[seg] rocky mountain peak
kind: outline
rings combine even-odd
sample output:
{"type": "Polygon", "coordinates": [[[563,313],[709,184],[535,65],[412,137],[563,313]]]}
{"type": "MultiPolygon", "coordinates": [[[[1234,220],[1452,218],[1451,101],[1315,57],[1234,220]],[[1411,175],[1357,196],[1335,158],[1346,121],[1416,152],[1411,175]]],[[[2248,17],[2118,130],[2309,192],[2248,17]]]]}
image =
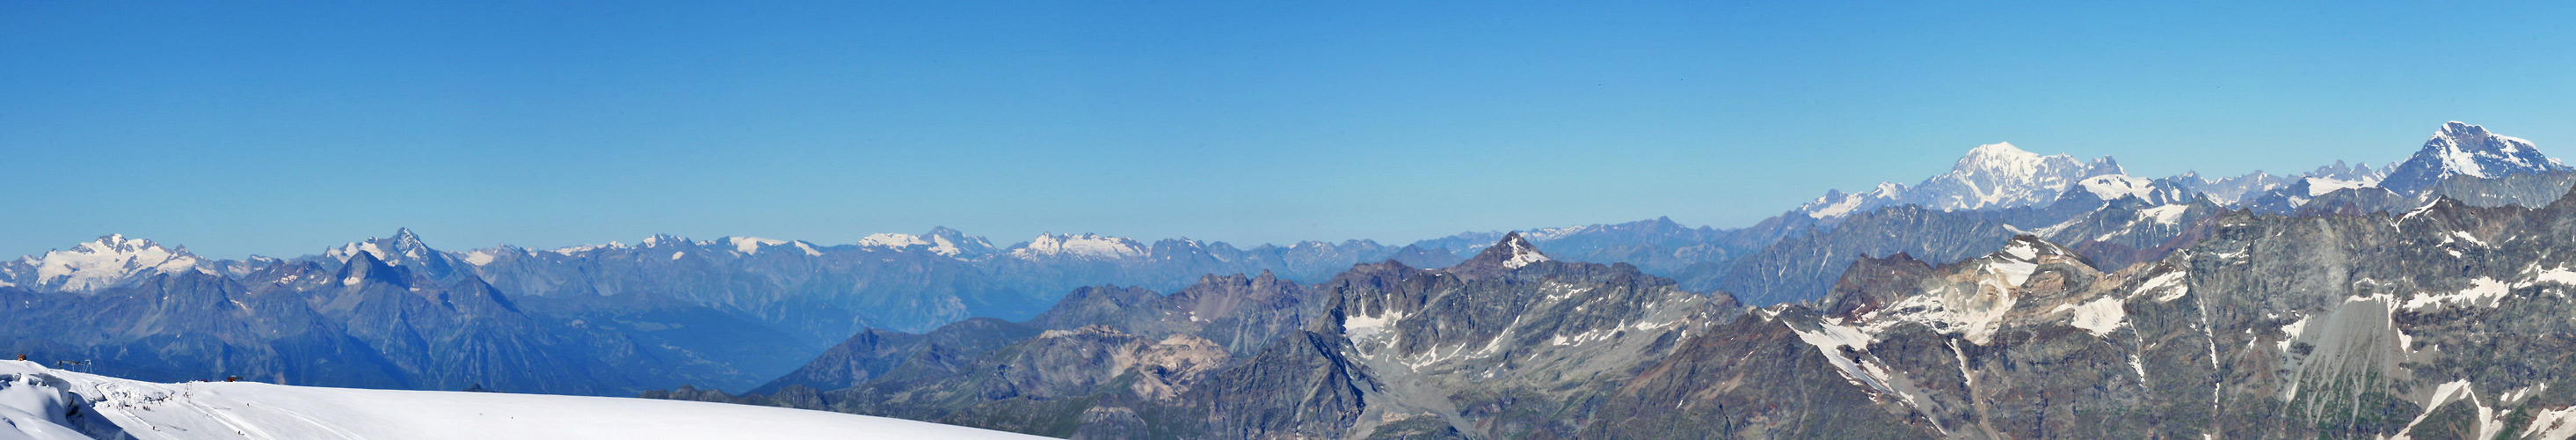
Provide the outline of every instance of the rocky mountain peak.
{"type": "Polygon", "coordinates": [[[396,233],[390,237],[396,244],[406,244],[421,247],[427,247],[421,241],[417,234],[405,227],[399,227],[396,233]]]}
{"type": "Polygon", "coordinates": [[[422,241],[419,236],[406,228],[398,228],[397,232],[389,240],[396,253],[411,259],[422,259],[437,252],[422,241]]]}
{"type": "Polygon", "coordinates": [[[2454,121],[2444,125],[2433,134],[2418,152],[2389,171],[2381,186],[2403,194],[2412,194],[2454,176],[2466,176],[2491,179],[2514,174],[2575,169],[2544,155],[2530,141],[2492,133],[2481,126],[2454,121]]]}
{"type": "Polygon", "coordinates": [[[406,228],[399,228],[396,232],[387,238],[379,238],[371,237],[364,241],[349,243],[339,247],[326,250],[324,256],[345,262],[358,254],[365,253],[373,254],[376,259],[390,264],[399,265],[407,261],[416,262],[424,262],[439,252],[428,246],[414,233],[406,228]]]}
{"type": "Polygon", "coordinates": [[[404,284],[400,269],[393,264],[377,258],[375,253],[361,252],[351,255],[336,276],[342,286],[357,286],[371,280],[396,284],[404,284]]]}
{"type": "Polygon", "coordinates": [[[1484,266],[1499,267],[1507,270],[1520,268],[1531,264],[1551,260],[1517,232],[1511,232],[1502,237],[1496,244],[1486,248],[1475,257],[1459,266],[1484,266]]]}

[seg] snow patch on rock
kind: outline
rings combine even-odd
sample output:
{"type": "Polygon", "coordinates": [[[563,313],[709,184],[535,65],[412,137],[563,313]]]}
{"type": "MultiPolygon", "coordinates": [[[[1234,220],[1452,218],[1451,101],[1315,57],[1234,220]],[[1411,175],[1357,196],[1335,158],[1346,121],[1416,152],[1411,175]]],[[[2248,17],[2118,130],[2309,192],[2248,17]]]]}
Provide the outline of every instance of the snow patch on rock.
{"type": "Polygon", "coordinates": [[[2141,220],[2151,220],[2159,224],[2172,225],[2179,225],[2182,217],[2188,211],[2189,205],[2167,205],[2139,210],[2137,214],[2141,220]]]}
{"type": "Polygon", "coordinates": [[[2087,178],[2079,182],[2079,187],[2103,200],[2115,200],[2125,197],[2135,197],[2143,200],[2153,193],[2152,180],[2124,175],[2101,175],[2087,178]]]}
{"type": "Polygon", "coordinates": [[[2103,297],[2079,305],[2065,304],[2052,311],[2073,311],[2071,325],[2085,330],[2098,337],[2107,335],[2124,325],[2125,317],[2124,302],[2117,298],[2103,297]]]}
{"type": "Polygon", "coordinates": [[[2353,189],[2369,187],[2370,183],[2319,177],[2308,177],[2304,179],[2308,185],[2308,197],[2315,197],[2343,189],[2353,189]]]}
{"type": "Polygon", "coordinates": [[[2457,303],[2479,306],[2493,307],[2505,296],[2510,293],[2510,287],[2506,284],[2491,278],[2481,277],[2471,281],[2471,287],[2456,292],[2444,294],[2420,294],[2410,298],[2398,308],[2409,310],[2420,310],[2442,305],[2457,303]]]}
{"type": "Polygon", "coordinates": [[[726,240],[737,252],[748,255],[756,255],[761,246],[774,246],[787,244],[787,240],[780,240],[755,237],[727,237],[726,240]]]}

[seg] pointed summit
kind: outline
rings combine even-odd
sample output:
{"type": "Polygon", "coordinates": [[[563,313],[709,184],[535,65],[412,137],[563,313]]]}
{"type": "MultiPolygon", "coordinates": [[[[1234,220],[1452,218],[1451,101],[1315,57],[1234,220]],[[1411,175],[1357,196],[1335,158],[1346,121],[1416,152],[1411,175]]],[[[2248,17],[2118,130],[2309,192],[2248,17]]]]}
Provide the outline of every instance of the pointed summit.
{"type": "Polygon", "coordinates": [[[418,262],[431,259],[438,251],[426,245],[418,235],[406,228],[399,228],[388,238],[370,238],[362,241],[349,243],[339,247],[328,249],[323,253],[327,257],[345,262],[362,253],[372,254],[378,260],[388,264],[399,265],[409,262],[418,262]]]}
{"type": "Polygon", "coordinates": [[[2380,186],[2402,194],[2413,194],[2455,176],[2467,176],[2490,179],[2524,173],[2571,170],[2568,166],[2545,156],[2529,141],[2492,133],[2480,126],[2452,120],[2439,128],[2415,155],[2388,171],[2380,186]]]}
{"type": "Polygon", "coordinates": [[[377,258],[375,254],[367,252],[360,252],[350,256],[349,260],[341,268],[336,276],[342,286],[354,286],[362,284],[371,279],[386,282],[399,284],[402,280],[398,273],[399,269],[395,266],[377,258]]]}
{"type": "Polygon", "coordinates": [[[406,228],[398,228],[397,232],[389,239],[390,245],[396,253],[413,260],[424,259],[436,251],[425,244],[418,235],[406,228]]]}
{"type": "Polygon", "coordinates": [[[1517,232],[1512,232],[1507,234],[1499,241],[1460,266],[1477,265],[1493,265],[1508,269],[1517,269],[1531,264],[1551,260],[1517,232]]]}

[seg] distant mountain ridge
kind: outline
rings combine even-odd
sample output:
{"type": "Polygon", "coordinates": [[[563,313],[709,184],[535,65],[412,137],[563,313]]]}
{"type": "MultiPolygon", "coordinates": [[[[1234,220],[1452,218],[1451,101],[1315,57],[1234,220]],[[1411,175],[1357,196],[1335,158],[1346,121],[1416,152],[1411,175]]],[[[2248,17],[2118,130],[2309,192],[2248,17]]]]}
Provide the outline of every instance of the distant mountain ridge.
{"type": "Polygon", "coordinates": [[[181,380],[209,375],[236,375],[283,383],[382,388],[457,389],[471,385],[550,393],[629,395],[638,390],[689,383],[741,390],[774,378],[847,336],[873,328],[922,328],[981,316],[1028,317],[1076,287],[1114,283],[1174,288],[1209,273],[1279,273],[1288,276],[1336,271],[1358,262],[1396,260],[1443,265],[1460,261],[1450,253],[1356,241],[1238,249],[1226,244],[1166,239],[1149,245],[1111,236],[1050,234],[1010,248],[993,249],[985,240],[940,227],[920,236],[877,235],[860,243],[837,245],[748,237],[697,241],[661,234],[638,242],[539,250],[505,246],[458,252],[433,249],[409,229],[290,259],[209,260],[144,240],[113,236],[43,255],[0,264],[0,296],[22,306],[0,317],[0,348],[52,359],[96,359],[105,371],[148,380],[181,380]]]}
{"type": "MultiPolygon", "coordinates": [[[[1868,193],[1831,193],[1772,220],[1741,229],[1690,228],[1661,219],[1629,223],[1531,229],[1527,235],[1535,245],[1580,261],[1632,263],[1699,289],[1716,288],[1741,259],[1813,228],[1827,233],[1850,216],[1890,206],[1917,205],[1943,212],[2045,209],[2079,191],[2105,201],[2132,197],[2150,204],[2179,206],[2203,196],[2222,207],[2288,214],[2314,200],[2342,190],[2384,189],[2395,195],[2355,200],[2350,195],[2331,198],[2383,210],[2439,192],[2476,204],[2544,202],[2570,168],[2542,155],[2531,143],[2456,121],[2445,124],[2409,161],[2383,168],[2337,162],[2306,173],[2280,177],[2260,172],[2212,181],[2190,173],[2156,180],[2129,176],[2109,157],[2083,162],[2064,154],[2041,156],[2006,143],[1978,146],[1954,164],[1954,169],[1914,185],[1886,184],[1868,193]],[[2503,178],[2541,181],[2476,191],[2439,190],[2427,179],[2490,181],[2503,178]]],[[[1037,274],[1020,278],[1015,287],[1033,297],[1087,284],[1118,283],[1169,289],[1198,274],[1275,271],[1293,279],[1315,280],[1342,266],[1401,253],[1419,258],[1436,252],[1406,251],[1369,241],[1311,242],[1247,249],[1183,239],[1148,244],[1135,239],[1087,234],[1045,234],[1006,248],[946,227],[921,234],[873,234],[849,246],[751,237],[727,237],[694,244],[708,252],[729,246],[735,254],[756,255],[765,247],[788,246],[814,257],[835,246],[934,255],[995,266],[996,256],[1012,256],[1032,264],[1001,263],[1037,274]],[[1099,272],[1070,283],[1046,283],[1043,279],[1086,269],[1099,272]],[[1178,269],[1150,278],[1134,266],[1194,266],[1205,270],[1178,269]]],[[[29,257],[0,265],[0,283],[43,289],[82,290],[113,284],[142,268],[112,268],[80,258],[118,259],[114,265],[151,264],[153,270],[198,267],[238,272],[262,259],[212,261],[150,245],[121,244],[116,240],[83,244],[52,258],[29,257]],[[139,255],[82,257],[90,247],[138,246],[139,255]]],[[[565,256],[634,248],[619,242],[538,251],[505,246],[429,258],[417,236],[405,230],[388,239],[357,242],[325,251],[323,256],[343,261],[349,253],[372,249],[387,261],[421,260],[424,269],[443,274],[466,266],[480,268],[509,253],[523,259],[546,251],[565,256]]],[[[1418,241],[1411,246],[1468,258],[1502,233],[1478,232],[1418,241]]],[[[2036,219],[2009,223],[2015,230],[2038,231],[2063,220],[2036,219]]],[[[646,239],[648,247],[686,239],[658,235],[646,239]]],[[[551,291],[553,285],[518,285],[527,291],[551,291]]],[[[927,322],[887,324],[916,329],[939,322],[927,322]]],[[[674,261],[688,255],[684,250],[671,250],[674,261]]],[[[951,312],[934,321],[962,319],[951,312]]]]}
{"type": "MultiPolygon", "coordinates": [[[[699,240],[661,234],[636,241],[537,250],[505,245],[457,252],[433,249],[409,229],[292,258],[207,259],[178,248],[118,235],[0,264],[0,292],[44,312],[0,316],[0,348],[106,361],[136,378],[173,380],[213,372],[237,372],[298,383],[399,388],[454,388],[478,375],[501,375],[480,383],[551,392],[615,394],[687,383],[735,391],[771,382],[852,335],[878,331],[925,333],[974,318],[1038,319],[1065,296],[1115,298],[1196,289],[1216,276],[1290,284],[1326,282],[1361,265],[1393,261],[1408,267],[1448,268],[1483,257],[1505,242],[1553,262],[1633,266],[1640,274],[1671,279],[1679,291],[1726,295],[1754,306],[1823,301],[1856,263],[1897,256],[1938,265],[1978,258],[2024,234],[2055,243],[2093,263],[2110,266],[2157,260],[2215,234],[2218,219],[2234,211],[2285,216],[2343,216],[2408,211],[2446,197],[2470,206],[2539,205],[2566,193],[2576,174],[2529,143],[2457,122],[2446,124],[2408,161],[2385,167],[2337,163],[2296,175],[2253,174],[2213,180],[2189,173],[2154,180],[2126,175],[2113,160],[2036,155],[2004,143],[1977,147],[1945,173],[1912,186],[1885,185],[1843,210],[1821,200],[1743,228],[1690,227],[1662,218],[1636,222],[1461,234],[1397,246],[1362,240],[1237,247],[1221,242],[1048,233],[1007,247],[945,227],[917,234],[875,234],[843,245],[744,236],[699,240]],[[456,358],[457,347],[491,347],[499,358],[456,358]],[[531,364],[568,373],[509,373],[531,364]]],[[[1281,322],[1266,322],[1208,339],[1231,350],[1248,337],[1280,331],[1281,322]]]]}
{"type": "Polygon", "coordinates": [[[855,336],[807,368],[839,374],[791,377],[746,397],[693,389],[647,392],[646,397],[769,405],[888,416],[1076,439],[1877,438],[2461,438],[2564,439],[2576,436],[2576,366],[2555,361],[2572,347],[2576,259],[2556,250],[2576,245],[2576,193],[2539,207],[2478,207],[2447,198],[2400,212],[2295,216],[2235,210],[2197,224],[2208,233],[2158,258],[2110,264],[2036,235],[2018,234],[1969,258],[1939,265],[1901,254],[1855,260],[1821,301],[1750,307],[1724,293],[1692,294],[1629,266],[1560,261],[1533,250],[1520,234],[1507,234],[1476,257],[1449,268],[1423,269],[1392,263],[1361,265],[1318,285],[1211,278],[1181,293],[1095,290],[1069,297],[1039,319],[962,321],[922,335],[874,333],[855,336]]]}

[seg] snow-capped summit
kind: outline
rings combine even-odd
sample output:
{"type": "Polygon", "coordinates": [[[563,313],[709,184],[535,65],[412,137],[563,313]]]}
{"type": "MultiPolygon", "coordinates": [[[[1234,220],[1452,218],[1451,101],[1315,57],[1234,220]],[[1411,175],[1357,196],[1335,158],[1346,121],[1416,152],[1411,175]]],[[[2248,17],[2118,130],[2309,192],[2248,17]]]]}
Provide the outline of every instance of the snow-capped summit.
{"type": "Polygon", "coordinates": [[[965,236],[961,232],[944,227],[936,227],[929,232],[921,235],[890,233],[873,234],[860,240],[857,244],[862,247],[875,247],[901,250],[915,247],[945,256],[959,258],[966,258],[992,252],[993,246],[983,238],[965,236]]]}
{"type": "Polygon", "coordinates": [[[1540,262],[1552,260],[1541,252],[1518,232],[1508,233],[1495,244],[1486,248],[1475,257],[1459,265],[1463,267],[1489,267],[1498,266],[1503,269],[1516,269],[1540,262]]]}
{"type": "Polygon", "coordinates": [[[1077,235],[1062,235],[1047,233],[1039,236],[1011,251],[1011,255],[1026,259],[1053,256],[1065,256],[1100,259],[1117,259],[1141,257],[1147,255],[1144,246],[1134,240],[1122,237],[1107,237],[1088,233],[1077,235]]]}
{"type": "Polygon", "coordinates": [[[991,254],[999,249],[981,236],[968,236],[960,231],[942,226],[934,228],[921,236],[932,242],[931,251],[954,257],[967,258],[991,254]]]}
{"type": "Polygon", "coordinates": [[[2545,156],[2529,141],[2491,133],[2481,126],[2452,121],[2440,128],[2414,156],[2390,170],[2378,186],[2402,193],[2411,194],[2456,175],[2484,178],[2498,178],[2521,173],[2570,170],[2569,166],[2545,156]]]}
{"type": "Polygon", "coordinates": [[[187,252],[185,248],[171,249],[143,239],[127,239],[119,233],[76,245],[67,250],[48,251],[41,257],[25,257],[15,263],[32,269],[33,274],[17,273],[26,287],[41,290],[85,292],[116,285],[136,276],[160,273],[174,273],[201,268],[207,261],[187,252]]]}
{"type": "Polygon", "coordinates": [[[1980,146],[1958,161],[1951,171],[1928,180],[1911,191],[1917,203],[1942,210],[1974,210],[2039,205],[2053,201],[2080,180],[2095,176],[2124,174],[2120,167],[2107,156],[2087,164],[2065,154],[2044,156],[2024,151],[2005,142],[1980,146]]]}
{"type": "Polygon", "coordinates": [[[1941,210],[1986,210],[2048,204],[2087,178],[2125,174],[2120,166],[2108,156],[2085,162],[2065,154],[2041,155],[2023,150],[2008,142],[1977,146],[1956,162],[1951,170],[1910,187],[1884,182],[1870,192],[1849,194],[1833,192],[1799,207],[1797,211],[1815,218],[1834,218],[1880,206],[1914,204],[1941,210]]]}
{"type": "Polygon", "coordinates": [[[802,240],[781,240],[756,237],[726,237],[721,241],[734,247],[735,251],[747,255],[757,255],[763,246],[792,246],[809,256],[818,256],[822,254],[802,240]]]}
{"type": "Polygon", "coordinates": [[[340,247],[328,249],[323,253],[326,257],[345,262],[358,253],[363,252],[373,254],[377,259],[393,265],[400,265],[407,261],[414,262],[425,261],[439,252],[428,246],[414,233],[406,228],[400,228],[389,238],[370,238],[364,241],[349,243],[340,247]]]}
{"type": "Polygon", "coordinates": [[[452,254],[435,249],[425,244],[418,235],[406,228],[400,228],[388,238],[370,238],[363,241],[350,243],[325,250],[324,257],[347,265],[361,255],[369,256],[385,265],[404,267],[421,274],[435,278],[444,278],[468,274],[460,269],[468,265],[480,266],[492,262],[493,254],[481,251],[462,254],[452,254]]]}
{"type": "Polygon", "coordinates": [[[871,247],[902,248],[913,246],[928,246],[930,242],[910,234],[888,233],[871,234],[861,239],[858,244],[864,247],[871,247]]]}

